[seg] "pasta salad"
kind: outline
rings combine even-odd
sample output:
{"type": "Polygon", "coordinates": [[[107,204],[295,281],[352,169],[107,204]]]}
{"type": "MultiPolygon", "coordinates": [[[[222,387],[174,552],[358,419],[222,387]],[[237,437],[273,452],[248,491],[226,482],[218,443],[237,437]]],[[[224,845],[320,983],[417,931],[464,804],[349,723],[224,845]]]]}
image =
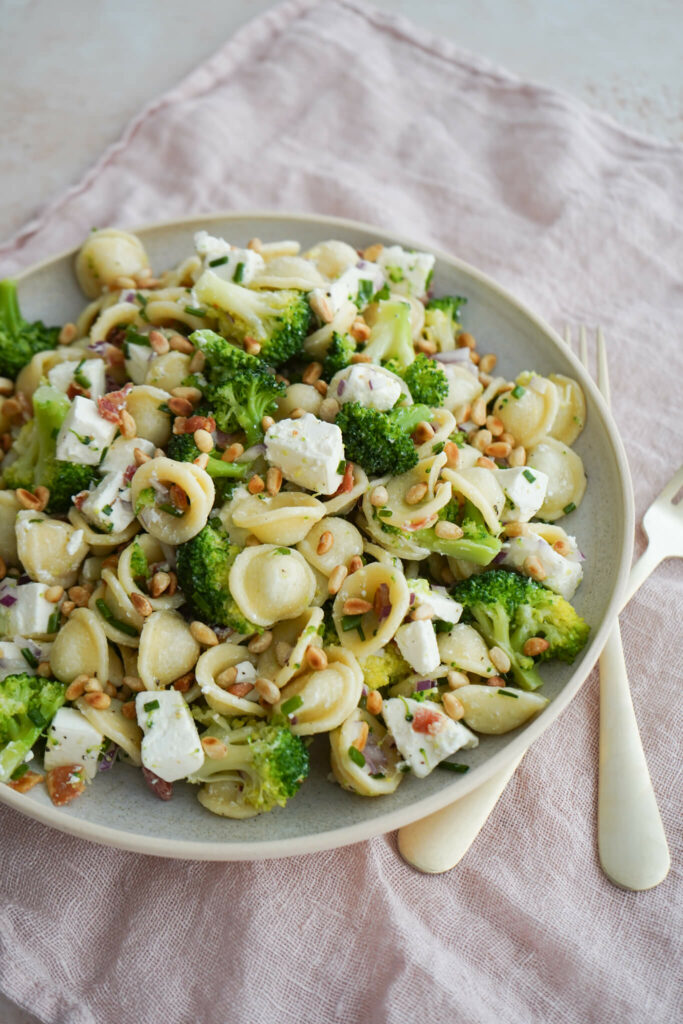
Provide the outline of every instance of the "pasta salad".
{"type": "Polygon", "coordinates": [[[585,397],[574,379],[525,370],[509,381],[466,329],[466,297],[432,295],[433,254],[373,243],[362,252],[333,239],[302,252],[299,243],[251,241],[245,249],[199,230],[186,260],[155,276],[140,238],[120,230],[91,232],[76,258],[75,273],[88,303],[74,322],[53,328],[23,319],[12,280],[0,284],[0,780],[21,793],[44,781],[55,805],[68,804],[121,760],[140,768],[153,794],[167,801],[179,779],[193,784],[202,807],[218,815],[243,819],[285,805],[307,777],[311,737],[327,733],[333,780],[352,793],[370,797],[393,793],[409,773],[421,779],[436,769],[468,770],[451,755],[477,746],[480,736],[512,731],[543,710],[541,663],[551,658],[572,662],[587,641],[589,628],[570,603],[583,575],[582,554],[559,521],[581,504],[587,482],[581,458],[571,447],[585,425],[585,397]],[[43,771],[33,770],[33,753],[42,753],[43,771]]]}

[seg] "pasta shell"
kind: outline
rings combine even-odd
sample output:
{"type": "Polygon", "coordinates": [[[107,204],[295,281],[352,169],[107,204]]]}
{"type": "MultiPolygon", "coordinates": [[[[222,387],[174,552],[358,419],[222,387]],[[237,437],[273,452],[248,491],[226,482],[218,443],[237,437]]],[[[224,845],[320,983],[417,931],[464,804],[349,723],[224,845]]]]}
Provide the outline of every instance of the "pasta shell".
{"type": "Polygon", "coordinates": [[[348,565],[352,557],[363,552],[363,538],[357,528],[347,520],[339,517],[327,516],[313,526],[304,539],[297,545],[297,549],[316,570],[328,576],[338,564],[348,565]],[[326,534],[331,534],[331,544],[321,553],[317,552],[321,539],[326,534]]]}
{"type": "Polygon", "coordinates": [[[96,298],[108,285],[113,284],[119,276],[134,277],[149,266],[148,258],[143,245],[138,237],[130,233],[113,228],[93,229],[76,257],[75,268],[76,276],[81,289],[88,298],[96,298]]]}
{"type": "Polygon", "coordinates": [[[114,697],[107,709],[95,709],[82,698],[75,702],[77,708],[90,723],[94,727],[106,737],[118,745],[136,766],[140,766],[142,762],[141,755],[142,732],[136,721],[126,718],[121,711],[122,702],[114,697]]]}
{"type": "Polygon", "coordinates": [[[140,529],[140,524],[135,520],[123,530],[106,534],[97,532],[73,505],[67,513],[69,520],[76,530],[82,532],[85,541],[95,555],[107,555],[115,548],[128,542],[140,529]]]}
{"type": "Polygon", "coordinates": [[[50,652],[50,667],[56,678],[62,682],[69,683],[79,675],[96,676],[103,685],[109,679],[109,652],[106,635],[98,616],[87,608],[76,608],[58,632],[50,652]]]}
{"type": "Polygon", "coordinates": [[[386,729],[378,719],[358,707],[342,725],[330,733],[331,767],[335,778],[344,789],[365,796],[374,797],[394,792],[405,776],[399,769],[400,756],[386,729]],[[368,724],[368,738],[363,752],[364,764],[360,765],[349,756],[349,751],[360,732],[363,723],[368,724]]]}
{"type": "Polygon", "coordinates": [[[298,551],[287,547],[280,548],[269,543],[244,549],[237,557],[230,570],[229,579],[230,592],[247,619],[259,626],[269,626],[280,620],[296,618],[310,605],[315,591],[315,579],[311,569],[298,551]]]}
{"type": "Polygon", "coordinates": [[[437,446],[443,446],[448,439],[457,429],[457,424],[454,416],[445,408],[435,409],[430,425],[434,431],[434,436],[417,448],[417,453],[420,460],[426,459],[432,456],[437,446]]]}
{"type": "Polygon", "coordinates": [[[171,351],[153,359],[150,364],[145,379],[145,384],[156,387],[170,393],[174,388],[181,386],[182,382],[190,373],[189,366],[191,359],[189,355],[176,351],[171,351]]]}
{"type": "Polygon", "coordinates": [[[140,637],[138,656],[138,674],[147,690],[162,689],[174,680],[188,673],[196,664],[200,651],[200,646],[194,638],[188,625],[179,613],[170,610],[154,612],[145,620],[140,637]]]}
{"type": "Polygon", "coordinates": [[[549,703],[548,699],[538,694],[508,687],[504,688],[478,684],[458,688],[457,696],[465,708],[464,722],[475,731],[485,734],[497,735],[506,733],[518,727],[541,712],[549,703]]]}
{"type": "Polygon", "coordinates": [[[236,819],[244,819],[256,816],[259,812],[252,807],[240,801],[242,786],[239,776],[235,773],[235,780],[206,783],[200,789],[197,795],[197,799],[203,807],[212,813],[221,816],[236,819]]]}
{"type": "Polygon", "coordinates": [[[355,249],[347,243],[336,240],[329,240],[318,244],[304,253],[305,259],[313,263],[320,273],[330,280],[338,278],[348,268],[354,266],[358,260],[358,255],[355,249]]]}
{"type": "Polygon", "coordinates": [[[15,391],[24,393],[30,398],[42,381],[53,367],[63,362],[77,362],[85,358],[92,357],[93,353],[89,353],[82,345],[73,344],[67,347],[65,346],[55,350],[48,350],[35,354],[28,364],[21,369],[17,377],[15,385],[15,391]]]}
{"type": "Polygon", "coordinates": [[[179,591],[172,595],[164,593],[157,597],[152,596],[146,592],[142,591],[135,581],[131,567],[131,560],[137,543],[147,559],[148,566],[166,562],[166,557],[159,541],[150,534],[142,533],[137,538],[133,544],[128,545],[120,555],[117,570],[118,581],[128,596],[135,592],[144,597],[155,610],[171,609],[180,607],[184,602],[184,595],[179,591]]]}
{"type": "Polygon", "coordinates": [[[6,565],[17,565],[18,561],[17,542],[15,526],[16,517],[21,507],[14,490],[0,490],[0,550],[6,565]]]}
{"type": "Polygon", "coordinates": [[[517,444],[529,448],[536,444],[550,431],[558,411],[559,405],[558,389],[549,379],[535,374],[525,373],[518,376],[516,388],[501,395],[495,402],[494,413],[503,422],[506,431],[515,437],[517,444]]]}
{"type": "Polygon", "coordinates": [[[240,528],[247,530],[264,543],[286,546],[296,544],[304,539],[312,528],[325,514],[325,505],[313,497],[303,493],[288,491],[281,491],[277,495],[262,497],[249,495],[235,505],[232,511],[232,522],[240,528]]]}
{"type": "Polygon", "coordinates": [[[122,301],[104,309],[93,323],[90,333],[90,342],[94,344],[105,340],[110,331],[124,325],[132,325],[143,326],[144,323],[141,318],[141,307],[133,302],[122,301]]]}
{"type": "Polygon", "coordinates": [[[572,445],[582,431],[586,420],[586,404],[583,392],[578,382],[571,378],[558,374],[550,374],[549,378],[557,388],[559,401],[558,410],[549,433],[553,437],[567,445],[572,445]]]}
{"type": "Polygon", "coordinates": [[[79,567],[88,552],[88,545],[83,535],[70,524],[59,521],[44,514],[26,510],[19,512],[16,518],[16,543],[18,556],[25,570],[32,580],[49,585],[71,586],[77,579],[79,567]]]}
{"type": "Polygon", "coordinates": [[[333,607],[333,618],[342,647],[351,651],[359,658],[363,658],[380,650],[392,638],[408,611],[410,600],[409,588],[403,573],[377,562],[365,566],[346,578],[335,599],[333,607]],[[361,616],[360,628],[344,629],[344,606],[351,598],[360,598],[372,604],[378,588],[385,583],[388,593],[381,619],[373,609],[361,616]]]}
{"type": "Polygon", "coordinates": [[[456,623],[448,633],[439,634],[437,639],[441,660],[446,666],[484,677],[488,677],[498,674],[491,661],[487,647],[480,635],[472,626],[462,623],[456,623]]]}
{"type": "Polygon", "coordinates": [[[260,717],[265,716],[266,711],[257,700],[251,700],[246,697],[239,697],[220,687],[216,682],[216,677],[226,669],[245,661],[255,663],[255,658],[244,646],[228,643],[224,643],[208,649],[201,654],[195,666],[195,676],[201,691],[210,707],[224,715],[251,715],[260,717]]]}
{"type": "Polygon", "coordinates": [[[447,396],[444,402],[444,407],[454,415],[457,421],[461,422],[464,416],[466,407],[470,405],[482,394],[483,388],[476,375],[464,367],[456,364],[444,364],[442,368],[447,376],[449,388],[447,396]]]}
{"type": "Polygon", "coordinates": [[[330,323],[325,324],[306,338],[303,347],[305,353],[310,359],[322,360],[326,353],[334,333],[343,334],[347,332],[358,315],[358,309],[352,301],[345,301],[330,323]]]}
{"type": "Polygon", "coordinates": [[[164,447],[170,438],[171,430],[171,414],[163,408],[171,397],[167,392],[155,387],[146,384],[133,386],[126,399],[126,409],[135,421],[137,436],[148,440],[157,447],[164,447]]]}
{"type": "Polygon", "coordinates": [[[443,478],[451,483],[454,492],[462,495],[471,502],[482,514],[488,528],[493,534],[499,534],[501,530],[499,516],[505,506],[505,495],[500,485],[490,469],[474,466],[460,471],[446,469],[442,471],[443,478]]]}
{"type": "MultiPolygon", "coordinates": [[[[117,615],[120,610],[114,596],[103,582],[93,593],[88,604],[89,609],[98,616],[98,620],[105,634],[109,640],[118,645],[119,649],[123,650],[127,647],[139,647],[139,634],[132,631],[137,628],[117,615]],[[131,629],[130,633],[124,631],[110,621],[109,614],[105,617],[98,606],[99,601],[104,601],[112,617],[122,622],[131,629]]],[[[127,595],[123,592],[127,602],[127,595]]]]}
{"type": "Polygon", "coordinates": [[[155,506],[146,507],[139,513],[138,518],[147,531],[163,543],[175,545],[183,543],[196,535],[205,526],[214,501],[215,493],[213,482],[205,470],[191,463],[180,462],[164,457],[159,457],[148,461],[138,468],[131,482],[131,500],[135,509],[141,491],[160,485],[177,484],[187,496],[189,503],[187,510],[180,516],[174,516],[155,506]]]}
{"type": "Polygon", "coordinates": [[[325,284],[324,278],[312,263],[307,260],[296,255],[280,255],[269,260],[265,267],[252,280],[250,287],[255,288],[281,288],[299,290],[307,292],[325,284]]]}
{"type": "Polygon", "coordinates": [[[355,657],[350,651],[335,647],[327,649],[328,668],[307,673],[296,678],[283,689],[280,702],[274,708],[279,712],[283,703],[296,695],[304,702],[296,709],[296,721],[291,723],[291,730],[296,735],[311,735],[332,730],[342,724],[359,702],[362,692],[362,671],[355,657]]]}
{"type": "Polygon", "coordinates": [[[319,629],[323,622],[324,614],[321,608],[312,608],[296,619],[276,625],[273,632],[273,642],[268,650],[259,660],[258,673],[272,679],[280,690],[304,667],[306,653],[309,647],[322,647],[322,639],[319,629]],[[281,667],[274,656],[281,641],[291,646],[291,653],[281,667]],[[270,663],[266,664],[264,659],[270,652],[270,663]]]}
{"type": "Polygon", "coordinates": [[[324,502],[325,510],[325,515],[344,515],[351,511],[360,497],[366,493],[370,485],[368,478],[363,469],[356,464],[353,464],[353,485],[350,491],[336,495],[324,502]]]}
{"type": "Polygon", "coordinates": [[[322,395],[311,385],[300,383],[295,383],[288,386],[285,394],[277,400],[277,411],[274,418],[278,420],[288,418],[294,410],[299,409],[317,416],[323,399],[322,395]]]}
{"type": "Polygon", "coordinates": [[[384,507],[391,512],[390,525],[405,531],[410,531],[428,527],[436,520],[439,510],[449,503],[451,496],[451,482],[446,477],[437,490],[433,489],[441,469],[445,465],[446,456],[441,454],[422,461],[408,472],[397,476],[389,477],[384,485],[389,495],[384,507]],[[422,484],[426,484],[428,489],[424,499],[417,504],[410,504],[407,499],[412,489],[422,484]],[[435,467],[435,474],[431,473],[435,467]]]}
{"type": "Polygon", "coordinates": [[[548,475],[548,483],[544,501],[538,513],[539,517],[548,520],[558,519],[579,506],[583,498],[587,483],[582,460],[579,455],[565,444],[553,438],[547,437],[529,452],[527,458],[527,465],[548,475]]]}

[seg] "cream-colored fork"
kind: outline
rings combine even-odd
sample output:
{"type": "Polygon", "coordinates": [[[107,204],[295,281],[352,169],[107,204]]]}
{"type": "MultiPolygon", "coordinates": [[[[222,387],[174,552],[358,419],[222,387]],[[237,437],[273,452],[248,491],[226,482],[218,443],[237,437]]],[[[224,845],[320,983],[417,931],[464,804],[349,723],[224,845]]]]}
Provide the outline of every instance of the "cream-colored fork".
{"type": "MultiPolygon", "coordinates": [[[[611,633],[601,661],[601,743],[599,821],[599,846],[601,862],[606,873],[614,883],[635,890],[651,888],[665,877],[670,863],[667,845],[639,737],[629,691],[618,622],[611,633]]],[[[473,792],[443,809],[398,831],[399,852],[407,862],[423,872],[440,873],[452,869],[467,851],[491,813],[522,757],[516,759],[473,792]]],[[[625,603],[654,568],[664,557],[683,554],[680,524],[678,545],[671,536],[667,545],[659,539],[653,546],[655,554],[651,556],[646,552],[632,570],[625,603]]],[[[647,511],[644,522],[652,541],[652,526],[683,512],[683,502],[677,512],[672,512],[671,500],[683,484],[683,468],[647,511]]],[[[609,396],[606,352],[602,331],[597,331],[599,385],[608,404],[609,396]]],[[[586,332],[580,331],[580,349],[583,362],[588,370],[586,332]]]]}

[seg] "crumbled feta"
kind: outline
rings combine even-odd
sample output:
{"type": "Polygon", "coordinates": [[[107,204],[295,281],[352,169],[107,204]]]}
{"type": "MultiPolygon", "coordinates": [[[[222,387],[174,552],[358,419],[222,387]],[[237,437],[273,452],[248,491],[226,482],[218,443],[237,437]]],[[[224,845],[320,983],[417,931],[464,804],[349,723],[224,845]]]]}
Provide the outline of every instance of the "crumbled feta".
{"type": "Polygon", "coordinates": [[[342,469],[345,456],[341,430],[336,425],[319,420],[313,415],[308,413],[298,419],[284,419],[271,426],[265,434],[266,456],[269,462],[281,470],[285,478],[316,493],[333,494],[343,481],[342,469]]]}
{"type": "Polygon", "coordinates": [[[427,700],[419,702],[411,698],[392,698],[384,702],[382,713],[388,730],[406,763],[417,777],[425,777],[444,759],[459,749],[470,749],[478,746],[478,738],[465,726],[447,716],[440,704],[427,700]]]}
{"type": "Polygon", "coordinates": [[[196,726],[186,701],[178,690],[146,691],[136,694],[137,721],[144,734],[141,751],[143,765],[164,780],[170,782],[186,777],[199,769],[205,760],[196,726]]]}
{"type": "Polygon", "coordinates": [[[314,288],[309,295],[309,300],[314,309],[318,306],[319,302],[324,299],[330,307],[333,315],[338,313],[349,300],[362,309],[371,302],[374,294],[382,288],[385,282],[385,276],[378,264],[369,261],[359,260],[355,265],[347,268],[339,277],[326,287],[314,288]]]}
{"type": "Polygon", "coordinates": [[[230,245],[225,239],[212,236],[205,231],[196,232],[194,240],[196,250],[203,260],[203,268],[212,270],[215,274],[223,279],[246,285],[251,282],[256,275],[265,269],[266,264],[262,256],[254,250],[237,248],[230,245]],[[213,261],[225,261],[218,263],[213,261]]]}
{"type": "Polygon", "coordinates": [[[35,675],[36,671],[24,657],[22,653],[22,647],[28,646],[25,640],[22,644],[22,638],[15,638],[14,642],[9,640],[4,641],[0,641],[0,681],[9,675],[25,673],[35,675]]]}
{"type": "Polygon", "coordinates": [[[349,402],[357,402],[366,407],[382,411],[387,411],[393,408],[403,391],[400,380],[391,372],[367,363],[359,363],[347,367],[335,374],[330,383],[328,395],[342,404],[349,402]]]}
{"type": "Polygon", "coordinates": [[[58,434],[56,445],[56,456],[58,460],[96,466],[99,463],[105,449],[111,444],[118,429],[117,424],[103,418],[99,414],[96,401],[81,396],[76,396],[58,434]]]}
{"type": "Polygon", "coordinates": [[[546,574],[542,582],[547,587],[568,600],[572,598],[583,577],[583,569],[579,562],[561,555],[543,538],[534,533],[513,538],[503,545],[502,550],[505,554],[504,563],[528,574],[525,565],[526,558],[532,557],[537,558],[546,574]]]}
{"type": "Polygon", "coordinates": [[[62,707],[57,712],[48,730],[44,761],[46,771],[67,765],[78,764],[83,766],[86,779],[91,781],[97,773],[98,761],[104,739],[103,734],[87,721],[79,711],[70,707],[62,707]]]}
{"type": "Polygon", "coordinates": [[[251,662],[245,660],[245,661],[238,663],[236,666],[237,675],[235,681],[237,683],[243,683],[247,682],[252,684],[256,681],[257,675],[255,667],[251,662]]]}
{"type": "Polygon", "coordinates": [[[123,530],[132,522],[135,517],[131,499],[130,484],[124,486],[123,471],[107,473],[98,485],[90,493],[80,507],[80,512],[92,523],[100,529],[108,533],[117,533],[123,530]]]}
{"type": "Polygon", "coordinates": [[[96,358],[88,360],[83,359],[79,362],[71,360],[59,363],[48,371],[48,382],[61,392],[66,393],[71,384],[76,383],[90,391],[90,398],[95,399],[104,395],[106,387],[106,367],[103,359],[96,358]],[[77,373],[79,380],[74,380],[77,373]]]}
{"type": "Polygon", "coordinates": [[[145,454],[151,457],[154,455],[155,447],[153,443],[147,439],[136,437],[129,439],[118,437],[108,450],[99,468],[102,473],[124,472],[128,467],[135,464],[134,452],[136,448],[141,450],[145,454]]]}
{"type": "Polygon", "coordinates": [[[84,530],[75,530],[71,535],[67,543],[66,549],[68,556],[74,556],[79,550],[84,540],[84,530]]]}
{"type": "Polygon", "coordinates": [[[432,622],[428,619],[413,621],[398,628],[395,635],[395,640],[402,655],[418,674],[427,674],[437,669],[441,662],[436,635],[432,622]]]}
{"type": "Polygon", "coordinates": [[[427,294],[435,263],[435,256],[429,253],[405,250],[397,245],[384,247],[378,258],[377,262],[385,274],[391,291],[395,293],[421,298],[427,294]]]}
{"type": "Polygon", "coordinates": [[[411,598],[411,608],[417,608],[423,605],[427,605],[434,611],[434,619],[443,621],[452,624],[459,622],[462,612],[462,605],[450,598],[446,589],[438,586],[431,587],[427,579],[416,578],[408,580],[409,588],[414,598],[411,598]]]}
{"type": "Polygon", "coordinates": [[[126,371],[129,378],[137,385],[141,385],[145,383],[146,377],[152,360],[156,358],[156,354],[151,347],[130,342],[126,342],[124,350],[125,358],[124,362],[126,371]]]}
{"type": "MultiPolygon", "coordinates": [[[[12,637],[18,634],[23,637],[37,636],[55,632],[57,627],[50,629],[50,618],[58,612],[59,604],[48,601],[44,596],[47,588],[44,584],[35,582],[20,584],[10,578],[6,578],[0,585],[0,636],[12,637]],[[9,604],[9,598],[15,598],[14,603],[9,604]]],[[[59,618],[57,613],[57,623],[59,618]]]]}
{"type": "Polygon", "coordinates": [[[548,483],[548,476],[539,470],[522,467],[505,469],[498,469],[494,471],[497,480],[502,488],[505,495],[505,506],[500,517],[502,522],[518,521],[527,522],[538,512],[544,501],[548,483]]]}

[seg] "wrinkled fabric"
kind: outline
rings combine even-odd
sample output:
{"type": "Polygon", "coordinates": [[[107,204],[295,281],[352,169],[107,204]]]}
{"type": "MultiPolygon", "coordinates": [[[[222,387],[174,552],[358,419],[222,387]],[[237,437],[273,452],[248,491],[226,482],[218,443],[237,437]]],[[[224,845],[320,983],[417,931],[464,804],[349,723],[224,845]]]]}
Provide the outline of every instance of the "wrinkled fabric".
{"type": "MultiPolygon", "coordinates": [[[[455,870],[445,876],[423,877],[400,861],[392,835],[338,851],[263,863],[217,864],[168,861],[102,848],[58,833],[1,806],[0,989],[49,1024],[250,1024],[314,1022],[517,1024],[668,1022],[681,1019],[680,809],[677,786],[681,728],[683,571],[673,560],[659,568],[621,617],[625,651],[643,740],[672,852],[672,873],[658,889],[637,895],[618,890],[601,873],[596,856],[597,676],[594,672],[570,707],[531,749],[474,846],[455,870]]],[[[175,89],[147,107],[85,178],[0,249],[2,276],[83,239],[92,224],[127,226],[195,213],[256,208],[342,215],[383,226],[446,249],[491,274],[554,325],[601,322],[609,341],[613,404],[633,473],[637,520],[680,463],[683,312],[683,149],[632,134],[565,95],[521,81],[403,20],[345,0],[317,4],[292,0],[244,28],[175,89]]],[[[646,544],[639,526],[635,554],[646,544]]]]}

